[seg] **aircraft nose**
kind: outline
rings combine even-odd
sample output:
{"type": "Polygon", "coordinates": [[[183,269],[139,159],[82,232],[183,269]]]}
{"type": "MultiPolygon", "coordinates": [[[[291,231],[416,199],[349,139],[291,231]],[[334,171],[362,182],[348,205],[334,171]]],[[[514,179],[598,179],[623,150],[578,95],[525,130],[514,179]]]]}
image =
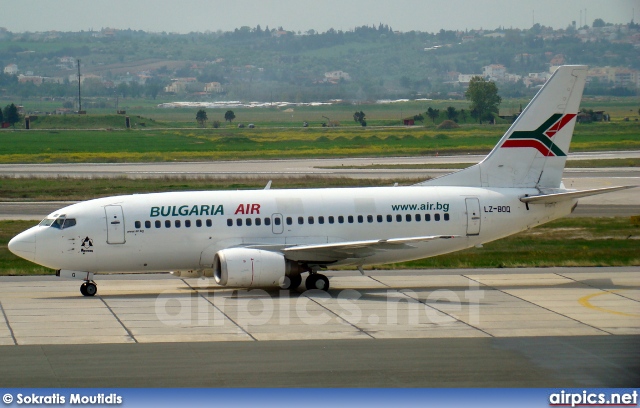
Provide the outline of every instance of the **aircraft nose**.
{"type": "Polygon", "coordinates": [[[26,259],[30,261],[35,261],[36,249],[36,236],[35,231],[30,229],[19,234],[10,240],[8,244],[8,249],[14,254],[22,258],[26,259]]]}

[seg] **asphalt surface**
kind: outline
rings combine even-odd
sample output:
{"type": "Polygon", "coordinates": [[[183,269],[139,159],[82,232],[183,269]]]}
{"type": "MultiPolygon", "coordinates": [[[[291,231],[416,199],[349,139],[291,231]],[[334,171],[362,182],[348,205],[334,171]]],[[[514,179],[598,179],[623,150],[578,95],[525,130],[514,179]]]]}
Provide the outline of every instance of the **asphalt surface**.
{"type": "Polygon", "coordinates": [[[0,347],[0,381],[3,387],[197,387],[542,387],[559,388],[582,387],[637,387],[640,382],[640,336],[592,337],[553,337],[481,339],[424,339],[296,341],[241,343],[189,343],[85,345],[57,345],[10,347],[0,347]]]}

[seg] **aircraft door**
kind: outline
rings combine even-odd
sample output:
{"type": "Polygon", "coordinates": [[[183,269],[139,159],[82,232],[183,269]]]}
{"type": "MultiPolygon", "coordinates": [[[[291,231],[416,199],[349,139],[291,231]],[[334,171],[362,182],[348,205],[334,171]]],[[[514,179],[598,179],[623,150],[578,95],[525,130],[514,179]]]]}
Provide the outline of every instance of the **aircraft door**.
{"type": "Polygon", "coordinates": [[[273,234],[282,234],[284,230],[283,218],[282,214],[274,213],[271,218],[272,218],[272,230],[273,234]]]}
{"type": "Polygon", "coordinates": [[[467,219],[467,236],[474,235],[479,235],[480,232],[481,220],[479,199],[474,197],[474,198],[465,198],[466,205],[467,219]]]}
{"type": "Polygon", "coordinates": [[[121,206],[117,205],[109,205],[104,207],[105,209],[107,228],[107,244],[125,244],[125,231],[123,211],[121,206]]]}

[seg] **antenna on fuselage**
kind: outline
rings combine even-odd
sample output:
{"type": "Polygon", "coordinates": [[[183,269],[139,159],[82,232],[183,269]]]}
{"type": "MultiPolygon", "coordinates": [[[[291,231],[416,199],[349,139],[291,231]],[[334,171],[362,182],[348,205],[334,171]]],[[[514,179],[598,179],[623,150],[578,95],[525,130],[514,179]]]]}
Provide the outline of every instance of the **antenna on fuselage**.
{"type": "Polygon", "coordinates": [[[272,182],[272,180],[269,180],[267,184],[264,188],[264,190],[270,190],[272,182]]]}

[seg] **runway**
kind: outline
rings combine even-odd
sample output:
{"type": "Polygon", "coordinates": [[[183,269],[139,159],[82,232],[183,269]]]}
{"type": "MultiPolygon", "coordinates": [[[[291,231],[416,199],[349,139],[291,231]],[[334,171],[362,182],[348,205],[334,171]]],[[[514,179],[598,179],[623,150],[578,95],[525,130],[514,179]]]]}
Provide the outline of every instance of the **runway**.
{"type": "Polygon", "coordinates": [[[183,280],[164,275],[122,275],[98,276],[99,294],[94,298],[83,298],[78,291],[79,282],[50,277],[0,277],[0,344],[0,375],[4,386],[77,386],[79,380],[86,387],[151,386],[498,386],[632,386],[640,381],[640,267],[418,271],[370,271],[365,277],[353,272],[331,273],[330,293],[225,289],[205,279],[183,280]]]}
{"type": "MultiPolygon", "coordinates": [[[[376,165],[469,163],[471,165],[479,162],[486,156],[480,155],[460,155],[454,156],[383,157],[365,158],[262,160],[219,161],[201,162],[124,163],[73,163],[51,164],[0,164],[0,177],[79,177],[83,178],[106,177],[150,178],[155,177],[215,177],[219,178],[236,177],[266,178],[271,177],[300,177],[309,175],[333,177],[374,178],[396,179],[417,177],[421,178],[432,177],[448,173],[453,170],[391,169],[343,169],[339,167],[376,165]],[[330,169],[325,167],[337,167],[330,169]]],[[[639,177],[640,170],[612,168],[613,169],[567,169],[565,174],[571,174],[575,177],[588,177],[594,173],[605,173],[607,177],[639,177]]],[[[574,153],[569,154],[568,160],[574,160],[624,158],[640,158],[640,151],[622,151],[606,152],[574,153]]]]}

